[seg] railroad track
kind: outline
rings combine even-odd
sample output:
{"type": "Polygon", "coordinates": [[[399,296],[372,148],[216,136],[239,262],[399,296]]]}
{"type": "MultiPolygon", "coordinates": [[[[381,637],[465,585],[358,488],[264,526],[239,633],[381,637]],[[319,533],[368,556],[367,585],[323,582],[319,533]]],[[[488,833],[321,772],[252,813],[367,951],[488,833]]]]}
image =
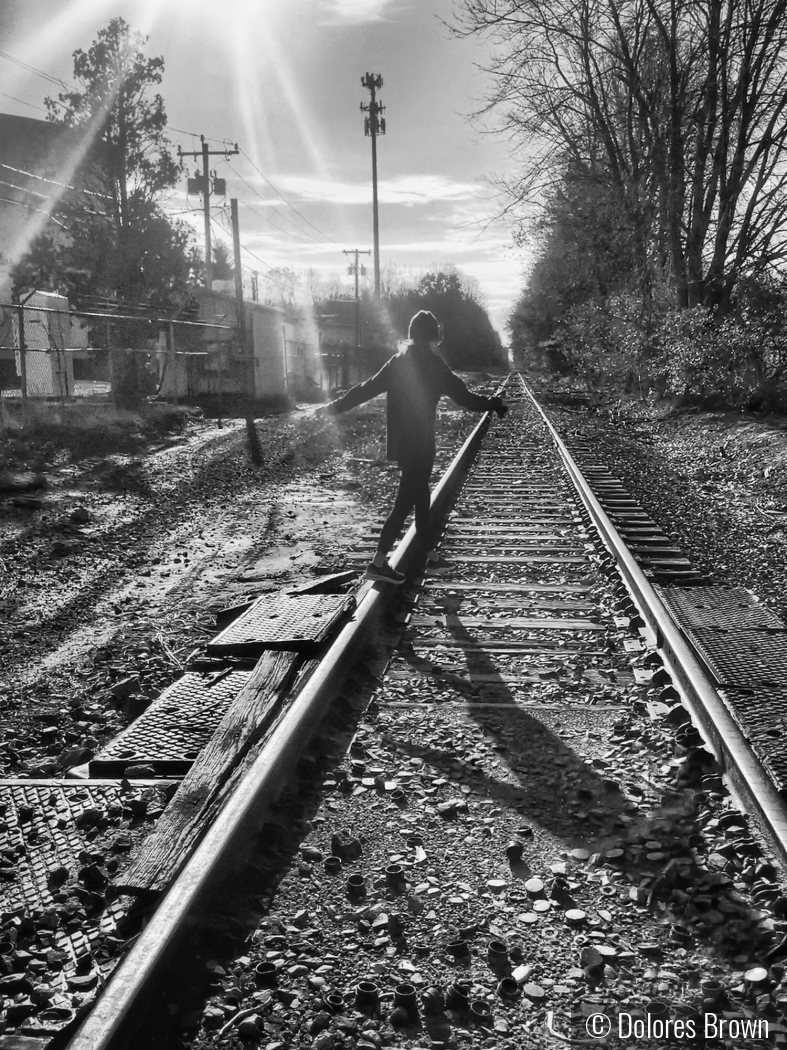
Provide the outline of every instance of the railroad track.
{"type": "MultiPolygon", "coordinates": [[[[613,1028],[607,1045],[627,1045],[646,1030],[664,1045],[681,1045],[692,1032],[754,1046],[766,1032],[778,1042],[787,996],[782,980],[787,907],[780,880],[787,847],[778,716],[762,710],[776,692],[784,627],[743,591],[710,587],[588,449],[565,450],[517,375],[505,391],[513,409],[504,422],[481,421],[434,493],[435,512],[448,520],[437,560],[419,574],[410,532],[392,562],[415,573],[403,594],[368,584],[357,592],[351,620],[346,593],[309,607],[332,639],[319,649],[270,632],[290,606],[255,611],[268,645],[263,655],[231,623],[195,674],[246,699],[234,721],[226,704],[216,703],[222,730],[197,759],[181,746],[181,757],[195,764],[160,818],[157,833],[122,877],[113,907],[133,922],[135,901],[162,896],[77,1032],[65,1022],[54,1039],[77,1050],[150,1046],[358,1047],[549,1046],[572,1040],[593,1042],[604,1014],[613,1028]],[[218,961],[205,954],[231,918],[236,933],[218,961]],[[221,758],[251,724],[249,703],[259,723],[227,769],[221,758]],[[174,1006],[182,984],[195,984],[201,1009],[174,1006]],[[199,832],[187,818],[199,802],[199,832]],[[229,918],[216,904],[234,898],[229,918]]],[[[0,1046],[49,1046],[57,1026],[50,1016],[50,1033],[22,1023],[0,1046]]],[[[133,738],[101,757],[106,772],[135,757],[133,738]]],[[[36,993],[28,974],[16,972],[16,1007],[36,993]]],[[[78,996],[79,966],[60,983],[78,996]]],[[[81,967],[95,985],[97,967],[81,967]]]]}

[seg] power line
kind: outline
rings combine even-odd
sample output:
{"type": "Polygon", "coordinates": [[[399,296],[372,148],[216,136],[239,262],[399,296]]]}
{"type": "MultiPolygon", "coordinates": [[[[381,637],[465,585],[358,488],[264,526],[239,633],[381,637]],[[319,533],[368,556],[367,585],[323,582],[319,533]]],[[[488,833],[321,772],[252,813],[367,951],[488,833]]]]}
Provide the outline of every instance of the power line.
{"type": "MultiPolygon", "coordinates": [[[[268,198],[263,197],[261,193],[239,173],[230,162],[228,165],[234,174],[264,203],[268,204],[268,198]]],[[[301,234],[317,244],[317,241],[314,235],[303,229],[290,218],[285,213],[280,216],[292,225],[301,234]]],[[[287,230],[268,219],[272,225],[281,230],[282,232],[287,233],[287,230]]],[[[243,206],[250,207],[248,204],[243,206]]],[[[264,216],[258,216],[264,218],[264,216]]]]}
{"type": "Polygon", "coordinates": [[[170,125],[167,125],[166,130],[169,131],[173,131],[179,134],[181,134],[195,138],[199,138],[201,134],[176,128],[170,125]]]}
{"type": "MultiPolygon", "coordinates": [[[[263,214],[250,205],[242,201],[244,207],[249,211],[264,221],[270,223],[273,227],[286,235],[290,235],[291,231],[273,221],[270,217],[263,214]]],[[[294,228],[304,236],[308,236],[312,243],[317,243],[315,239],[311,237],[297,227],[294,228]]]]}
{"type": "Polygon", "coordinates": [[[24,62],[5,52],[0,51],[0,56],[29,72],[33,73],[52,83],[69,90],[72,86],[64,81],[49,74],[29,64],[24,62]]]}
{"type": "Polygon", "coordinates": [[[191,207],[183,209],[162,208],[163,212],[168,215],[173,215],[192,214],[203,211],[201,207],[191,207]]]}
{"type": "Polygon", "coordinates": [[[86,189],[80,189],[72,185],[63,183],[25,170],[17,168],[0,161],[0,166],[17,174],[21,174],[47,183],[78,192],[111,200],[111,195],[86,189]]]}
{"type": "Polygon", "coordinates": [[[22,99],[16,97],[5,92],[0,92],[1,95],[14,101],[28,106],[42,112],[46,113],[48,111],[43,107],[39,106],[22,99]]]}
{"type": "Polygon", "coordinates": [[[42,193],[16,184],[0,178],[0,185],[15,189],[21,192],[30,194],[45,200],[51,200],[51,194],[42,193]]]}
{"type": "Polygon", "coordinates": [[[324,239],[332,242],[334,239],[318,228],[309,220],[299,212],[297,208],[289,201],[257,166],[248,155],[245,150],[241,149],[240,152],[248,161],[259,175],[290,208],[305,222],[310,226],[324,239]]]}
{"type": "Polygon", "coordinates": [[[0,202],[7,203],[22,207],[27,210],[46,215],[50,220],[62,228],[67,229],[64,223],[52,216],[49,212],[44,209],[16,200],[0,196],[0,202]]]}
{"type": "MultiPolygon", "coordinates": [[[[241,249],[260,263],[273,272],[276,268],[264,260],[253,251],[241,243],[241,249]]],[[[231,231],[222,222],[221,228],[224,232],[231,235],[231,231]]],[[[210,222],[214,222],[213,217],[210,222]]],[[[262,276],[267,277],[264,273],[262,276]]],[[[220,212],[224,210],[220,208],[220,212]]]]}

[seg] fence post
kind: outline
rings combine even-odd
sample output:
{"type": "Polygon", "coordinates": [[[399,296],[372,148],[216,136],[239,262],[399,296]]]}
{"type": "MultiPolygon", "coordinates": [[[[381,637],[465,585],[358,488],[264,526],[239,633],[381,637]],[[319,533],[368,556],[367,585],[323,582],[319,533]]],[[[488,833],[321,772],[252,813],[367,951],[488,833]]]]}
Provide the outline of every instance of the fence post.
{"type": "Polygon", "coordinates": [[[168,366],[171,370],[170,376],[172,384],[173,396],[174,405],[178,405],[178,379],[176,355],[175,344],[175,326],[173,322],[169,323],[169,364],[168,366]]]}
{"type": "Polygon", "coordinates": [[[110,318],[107,316],[105,321],[107,357],[108,362],[110,386],[110,396],[113,404],[117,405],[116,372],[111,343],[111,325],[110,318]]]}
{"type": "Polygon", "coordinates": [[[25,314],[24,307],[21,303],[18,305],[19,325],[19,343],[20,365],[21,394],[23,405],[23,418],[27,416],[27,400],[28,394],[27,381],[26,341],[24,323],[25,325],[25,314]]]}

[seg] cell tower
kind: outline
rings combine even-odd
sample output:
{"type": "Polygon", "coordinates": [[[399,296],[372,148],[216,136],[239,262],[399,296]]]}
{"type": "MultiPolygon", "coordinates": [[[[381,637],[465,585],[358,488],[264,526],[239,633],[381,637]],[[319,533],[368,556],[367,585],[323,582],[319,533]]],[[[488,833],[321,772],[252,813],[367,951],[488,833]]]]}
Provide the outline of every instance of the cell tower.
{"type": "Polygon", "coordinates": [[[374,276],[374,295],[379,298],[380,292],[379,228],[377,181],[377,162],[376,139],[378,135],[384,135],[386,129],[385,118],[381,116],[386,108],[376,100],[376,91],[382,87],[383,81],[382,76],[378,74],[371,74],[367,72],[361,81],[362,85],[370,91],[371,98],[369,104],[360,104],[361,111],[367,113],[364,123],[365,132],[366,136],[371,137],[372,155],[373,201],[373,234],[374,252],[373,256],[374,276]]]}

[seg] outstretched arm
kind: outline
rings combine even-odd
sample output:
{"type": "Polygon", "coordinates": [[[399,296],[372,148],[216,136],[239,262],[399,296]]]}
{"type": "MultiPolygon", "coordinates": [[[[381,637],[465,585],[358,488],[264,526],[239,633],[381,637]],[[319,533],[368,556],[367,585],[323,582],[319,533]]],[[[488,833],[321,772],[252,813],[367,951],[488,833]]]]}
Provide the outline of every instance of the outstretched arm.
{"type": "Polygon", "coordinates": [[[340,414],[368,401],[381,394],[386,392],[388,388],[389,368],[390,360],[373,376],[367,380],[354,386],[341,397],[327,404],[320,409],[320,414],[336,415],[340,414]]]}
{"type": "Polygon", "coordinates": [[[443,393],[460,406],[475,411],[495,411],[501,417],[505,415],[508,409],[500,396],[489,397],[471,392],[459,376],[457,375],[446,365],[446,372],[443,384],[443,393]]]}

